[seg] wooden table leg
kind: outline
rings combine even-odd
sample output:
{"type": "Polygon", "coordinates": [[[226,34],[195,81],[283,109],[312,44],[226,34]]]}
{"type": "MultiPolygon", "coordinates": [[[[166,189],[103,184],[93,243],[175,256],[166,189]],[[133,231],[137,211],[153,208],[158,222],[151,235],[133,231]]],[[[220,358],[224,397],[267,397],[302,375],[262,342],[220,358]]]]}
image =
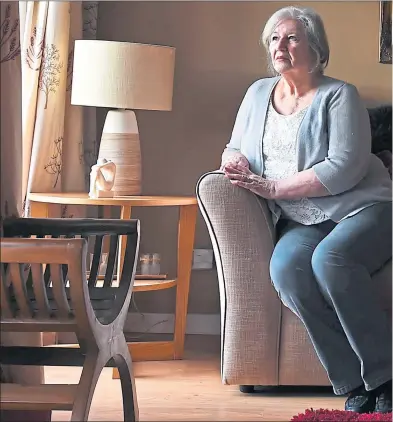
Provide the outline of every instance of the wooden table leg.
{"type": "MultiPolygon", "coordinates": [[[[118,257],[118,262],[117,279],[120,283],[120,278],[122,271],[124,261],[125,253],[125,247],[127,240],[127,236],[125,235],[121,235],[123,236],[119,236],[118,257]]],[[[130,219],[131,217],[131,207],[129,206],[122,206],[121,209],[120,219],[123,220],[130,219]]]]}
{"type": "MultiPolygon", "coordinates": [[[[194,243],[196,219],[197,215],[197,205],[188,205],[184,206],[180,206],[178,233],[177,283],[176,292],[176,305],[174,339],[173,341],[162,341],[134,342],[128,343],[129,350],[133,361],[168,360],[183,358],[187,316],[188,300],[194,243]]],[[[131,214],[131,209],[124,208],[121,215],[123,219],[130,218],[131,214]]],[[[118,370],[114,367],[113,374],[114,379],[119,378],[118,370]]],[[[118,255],[123,259],[118,263],[121,267],[124,260],[124,250],[123,253],[118,255]]]]}
{"type": "Polygon", "coordinates": [[[192,263],[192,259],[194,244],[197,209],[197,205],[188,205],[186,206],[180,206],[180,210],[178,234],[177,282],[176,293],[176,309],[175,320],[174,343],[174,359],[182,359],[184,350],[185,333],[186,329],[189,291],[192,263]]]}

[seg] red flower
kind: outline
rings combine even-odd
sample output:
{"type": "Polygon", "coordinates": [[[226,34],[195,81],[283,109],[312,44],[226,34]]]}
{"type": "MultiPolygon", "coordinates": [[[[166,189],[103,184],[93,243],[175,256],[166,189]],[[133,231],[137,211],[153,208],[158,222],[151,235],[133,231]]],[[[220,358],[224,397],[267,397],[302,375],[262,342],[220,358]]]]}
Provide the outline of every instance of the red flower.
{"type": "Polygon", "coordinates": [[[304,422],[308,421],[319,422],[364,422],[369,421],[388,422],[392,422],[392,413],[383,414],[379,413],[367,413],[361,414],[353,412],[337,410],[320,409],[316,410],[312,409],[306,409],[305,412],[292,417],[291,422],[304,422]]]}

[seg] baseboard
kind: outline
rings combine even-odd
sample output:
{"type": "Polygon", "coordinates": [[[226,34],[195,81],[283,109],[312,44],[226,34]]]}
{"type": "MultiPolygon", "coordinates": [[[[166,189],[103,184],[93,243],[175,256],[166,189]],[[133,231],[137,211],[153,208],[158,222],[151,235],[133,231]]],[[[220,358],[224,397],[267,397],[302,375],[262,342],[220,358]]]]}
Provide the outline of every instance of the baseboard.
{"type": "MultiPolygon", "coordinates": [[[[174,332],[174,314],[168,314],[148,313],[144,314],[134,313],[129,313],[126,320],[124,332],[146,333],[144,332],[165,334],[174,332]]],[[[186,334],[215,335],[220,335],[220,314],[189,314],[187,318],[186,334]]]]}

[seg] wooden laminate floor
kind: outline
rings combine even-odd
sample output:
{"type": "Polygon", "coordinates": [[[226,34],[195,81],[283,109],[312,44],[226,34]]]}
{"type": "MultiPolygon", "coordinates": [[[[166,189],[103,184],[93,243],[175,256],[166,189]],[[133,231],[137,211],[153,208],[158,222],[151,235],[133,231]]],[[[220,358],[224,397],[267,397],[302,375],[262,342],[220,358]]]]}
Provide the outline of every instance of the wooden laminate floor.
{"type": "MultiPolygon", "coordinates": [[[[183,361],[152,362],[139,362],[134,364],[135,368],[136,384],[141,421],[289,421],[293,415],[303,411],[307,408],[328,408],[343,409],[344,398],[334,396],[332,392],[325,390],[310,389],[275,391],[246,395],[239,392],[238,387],[222,385],[220,377],[219,339],[211,336],[189,336],[186,341],[186,355],[183,361]]],[[[122,421],[122,405],[120,381],[112,379],[111,369],[106,368],[101,375],[93,400],[89,421],[122,421]]],[[[65,368],[54,367],[45,369],[46,383],[77,383],[81,372],[79,368],[65,368]]],[[[53,421],[69,420],[70,412],[53,412],[53,421]]]]}

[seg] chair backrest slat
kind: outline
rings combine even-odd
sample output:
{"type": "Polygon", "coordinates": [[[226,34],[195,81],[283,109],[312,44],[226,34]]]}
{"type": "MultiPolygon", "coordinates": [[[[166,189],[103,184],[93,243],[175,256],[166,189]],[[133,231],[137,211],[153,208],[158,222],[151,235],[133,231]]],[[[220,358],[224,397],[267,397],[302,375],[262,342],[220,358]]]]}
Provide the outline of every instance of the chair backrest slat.
{"type": "Polygon", "coordinates": [[[122,287],[124,285],[128,285],[130,280],[132,279],[132,275],[134,271],[134,267],[136,264],[136,260],[138,253],[138,245],[139,237],[138,233],[136,233],[127,235],[127,241],[124,259],[124,263],[122,270],[121,278],[119,283],[119,287],[122,287]],[[131,262],[135,265],[130,265],[131,262]]]}
{"type": "Polygon", "coordinates": [[[94,251],[92,263],[91,265],[89,278],[88,285],[90,287],[95,287],[96,284],[99,271],[100,264],[101,258],[102,246],[104,235],[96,235],[94,247],[94,251]]]}
{"type": "Polygon", "coordinates": [[[26,286],[27,274],[24,277],[23,270],[24,265],[17,262],[9,263],[10,267],[10,272],[11,282],[13,287],[13,291],[19,309],[18,312],[18,316],[25,319],[33,318],[33,311],[28,294],[26,286]]]}
{"type": "Polygon", "coordinates": [[[65,281],[63,278],[63,273],[61,265],[55,264],[50,264],[50,270],[52,282],[52,289],[54,298],[56,303],[57,309],[55,313],[59,319],[67,319],[70,317],[71,313],[70,307],[67,298],[65,287],[65,281]]]}
{"type": "Polygon", "coordinates": [[[10,299],[9,290],[9,284],[8,279],[9,271],[5,271],[4,264],[1,264],[0,281],[1,304],[1,314],[2,318],[11,318],[13,317],[13,313],[10,299]]]}
{"type": "Polygon", "coordinates": [[[50,318],[51,314],[52,314],[48,299],[47,291],[44,280],[43,275],[43,267],[41,263],[31,264],[31,273],[33,284],[33,288],[34,294],[37,304],[37,317],[42,318],[50,318]]]}
{"type": "Polygon", "coordinates": [[[46,287],[50,287],[49,286],[51,282],[50,271],[50,267],[49,265],[45,265],[44,276],[44,280],[46,287]]]}
{"type": "Polygon", "coordinates": [[[4,330],[12,331],[13,324],[19,325],[27,322],[26,331],[44,331],[49,325],[51,330],[57,331],[51,327],[67,323],[69,327],[76,323],[76,307],[80,315],[91,313],[91,305],[85,300],[87,285],[84,262],[86,258],[87,244],[83,239],[56,239],[44,238],[40,239],[26,238],[2,238],[1,257],[2,276],[1,281],[1,319],[4,330]],[[64,265],[68,271],[67,279],[65,276],[64,265]],[[65,286],[69,281],[69,287],[65,286]]]}
{"type": "Polygon", "coordinates": [[[110,235],[109,249],[109,253],[108,255],[106,272],[104,282],[104,287],[111,287],[113,283],[115,268],[119,239],[118,235],[110,235]]]}

